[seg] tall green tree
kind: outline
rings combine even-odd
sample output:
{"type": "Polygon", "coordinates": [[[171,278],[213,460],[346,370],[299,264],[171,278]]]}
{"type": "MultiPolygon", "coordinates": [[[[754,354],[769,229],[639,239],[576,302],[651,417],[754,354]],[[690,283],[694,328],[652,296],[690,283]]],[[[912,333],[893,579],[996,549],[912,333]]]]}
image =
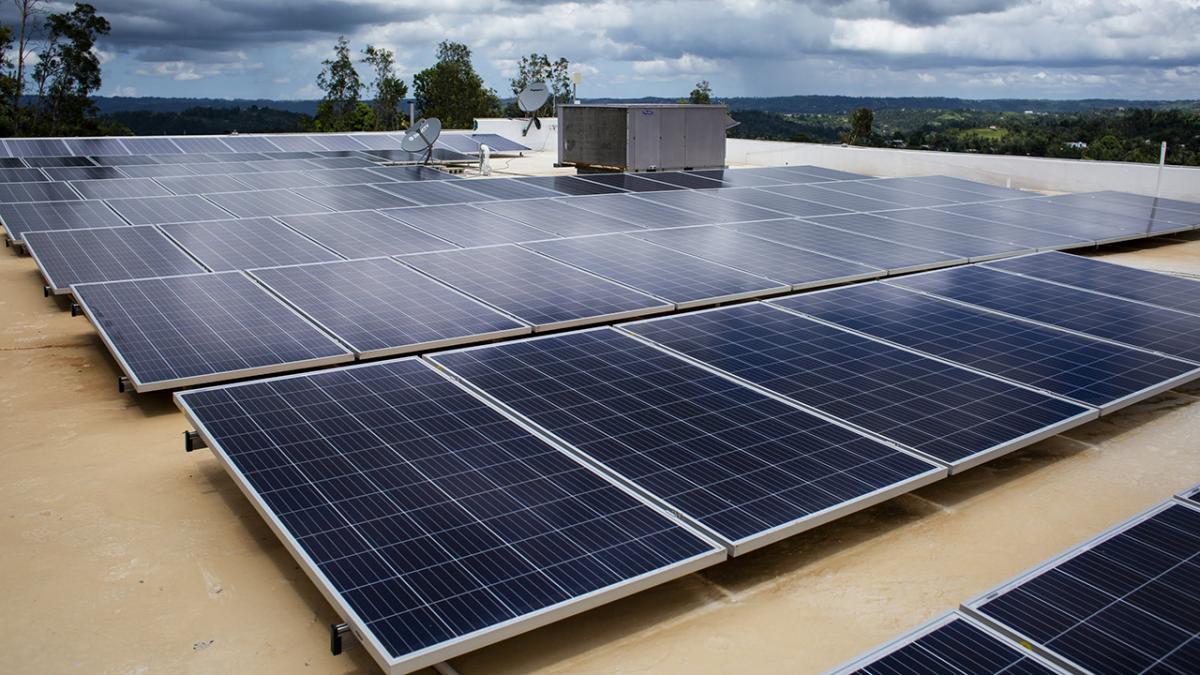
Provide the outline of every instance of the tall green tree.
{"type": "Polygon", "coordinates": [[[334,58],[322,61],[324,68],[318,75],[317,85],[325,93],[317,108],[314,126],[318,132],[340,132],[370,129],[374,127],[374,115],[368,106],[360,101],[363,85],[352,60],[348,40],[341,35],[336,43],[334,58]]]}
{"type": "Polygon", "coordinates": [[[34,80],[38,83],[39,103],[37,118],[37,132],[47,135],[96,133],[95,106],[90,96],[101,87],[101,68],[95,49],[97,39],[109,33],[111,28],[108,21],[97,14],[94,6],[84,3],[76,3],[70,12],[48,15],[45,26],[47,37],[46,44],[33,71],[34,80]]]}
{"type": "Polygon", "coordinates": [[[6,26],[0,26],[0,136],[14,136],[17,128],[16,109],[13,103],[16,89],[16,82],[11,70],[13,66],[10,55],[13,39],[12,30],[6,26]]]}
{"type": "MultiPolygon", "coordinates": [[[[539,116],[554,115],[554,107],[557,102],[571,101],[572,95],[572,85],[569,60],[561,57],[555,61],[551,61],[547,54],[532,53],[527,56],[523,56],[518,63],[518,72],[516,77],[509,79],[514,96],[518,94],[533,82],[544,81],[551,93],[551,97],[538,112],[539,116]]],[[[514,102],[514,110],[509,111],[515,115],[521,112],[514,102]]]]}
{"type": "Polygon", "coordinates": [[[374,73],[374,79],[371,84],[374,106],[375,131],[388,131],[406,128],[406,120],[402,106],[407,93],[407,85],[395,73],[393,52],[384,48],[368,45],[364,51],[363,62],[370,66],[374,73]]]}
{"type": "Polygon", "coordinates": [[[843,137],[844,142],[854,145],[865,145],[869,144],[873,132],[874,114],[871,109],[863,107],[855,110],[851,115],[849,119],[850,129],[843,137]]]}
{"type": "Polygon", "coordinates": [[[712,90],[709,81],[705,80],[701,80],[689,94],[688,103],[693,104],[711,104],[712,90]]]}
{"type": "Polygon", "coordinates": [[[1083,153],[1083,157],[1089,159],[1105,161],[1119,161],[1125,156],[1126,152],[1124,145],[1115,135],[1106,135],[1091,143],[1083,153]]]}
{"type": "Polygon", "coordinates": [[[471,126],[475,118],[500,115],[500,101],[494,90],[486,88],[481,77],[475,71],[470,61],[471,50],[464,44],[444,41],[438,45],[437,63],[413,76],[413,89],[417,107],[423,117],[438,117],[445,128],[467,128],[471,126]]]}

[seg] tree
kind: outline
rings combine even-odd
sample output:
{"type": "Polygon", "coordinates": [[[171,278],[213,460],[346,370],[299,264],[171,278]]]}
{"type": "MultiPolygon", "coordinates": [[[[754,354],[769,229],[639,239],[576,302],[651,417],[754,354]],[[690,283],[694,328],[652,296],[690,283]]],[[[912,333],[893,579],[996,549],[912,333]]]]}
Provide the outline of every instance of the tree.
{"type": "Polygon", "coordinates": [[[25,68],[27,60],[33,53],[30,45],[32,34],[30,23],[36,16],[42,13],[41,6],[46,0],[13,0],[13,4],[16,11],[17,37],[16,69],[15,78],[15,91],[12,92],[13,108],[19,110],[25,82],[25,68]]]}
{"type": "Polygon", "coordinates": [[[864,145],[868,144],[871,138],[874,119],[874,115],[871,109],[863,107],[856,110],[852,113],[849,120],[850,124],[850,131],[843,135],[843,142],[855,145],[864,145]]]}
{"type": "Polygon", "coordinates": [[[474,70],[470,60],[470,48],[460,43],[444,41],[438,47],[436,64],[413,76],[414,99],[422,117],[438,117],[445,128],[469,128],[477,117],[499,116],[500,112],[500,101],[494,90],[485,87],[482,79],[474,70]]]}
{"type": "Polygon", "coordinates": [[[325,93],[318,106],[314,123],[317,131],[326,132],[336,132],[362,130],[359,125],[364,123],[362,112],[359,107],[363,86],[351,58],[349,44],[344,35],[340,36],[335,47],[335,57],[322,62],[324,69],[318,74],[317,85],[325,93]]]}
{"type": "MultiPolygon", "coordinates": [[[[543,108],[538,111],[539,116],[553,115],[555,103],[562,101],[570,101],[572,97],[572,80],[569,72],[570,64],[566,58],[560,58],[552,62],[546,54],[533,53],[522,57],[518,64],[518,76],[511,79],[510,83],[514,96],[518,94],[533,82],[544,81],[551,93],[551,97],[543,108]]],[[[521,114],[519,108],[514,108],[512,114],[521,114]]]]}
{"type": "Polygon", "coordinates": [[[688,103],[693,104],[710,104],[711,100],[712,90],[709,81],[705,80],[701,80],[689,94],[688,103]]]}
{"type": "Polygon", "coordinates": [[[98,14],[91,4],[76,3],[70,12],[49,15],[46,22],[47,42],[34,69],[34,78],[38,83],[40,105],[38,115],[39,132],[49,135],[78,134],[96,129],[95,106],[90,97],[91,93],[100,89],[102,81],[99,60],[94,50],[97,38],[110,32],[110,23],[98,14]]]}
{"type": "Polygon", "coordinates": [[[16,87],[15,81],[9,70],[12,66],[8,51],[12,48],[12,30],[6,26],[0,26],[0,136],[9,136],[14,135],[17,127],[16,110],[12,103],[12,95],[16,87]]]}
{"type": "Polygon", "coordinates": [[[1126,153],[1125,149],[1121,141],[1115,136],[1110,134],[1104,136],[1090,144],[1083,154],[1084,158],[1103,161],[1120,161],[1126,153]]]}
{"type": "Polygon", "coordinates": [[[404,113],[402,106],[407,93],[407,86],[394,72],[394,53],[384,48],[368,45],[364,51],[363,61],[373,69],[375,77],[371,85],[374,103],[374,129],[378,131],[389,131],[406,127],[404,113]]]}

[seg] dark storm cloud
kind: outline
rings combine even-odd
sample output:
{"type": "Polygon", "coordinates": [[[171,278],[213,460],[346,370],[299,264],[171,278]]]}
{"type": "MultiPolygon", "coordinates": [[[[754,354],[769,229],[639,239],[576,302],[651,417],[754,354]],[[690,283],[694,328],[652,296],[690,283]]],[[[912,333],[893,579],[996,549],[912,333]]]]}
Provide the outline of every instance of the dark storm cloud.
{"type": "Polygon", "coordinates": [[[1030,4],[1022,0],[891,0],[883,3],[886,10],[883,14],[885,18],[891,18],[908,25],[926,26],[937,25],[956,17],[999,12],[1021,4],[1030,4]]]}

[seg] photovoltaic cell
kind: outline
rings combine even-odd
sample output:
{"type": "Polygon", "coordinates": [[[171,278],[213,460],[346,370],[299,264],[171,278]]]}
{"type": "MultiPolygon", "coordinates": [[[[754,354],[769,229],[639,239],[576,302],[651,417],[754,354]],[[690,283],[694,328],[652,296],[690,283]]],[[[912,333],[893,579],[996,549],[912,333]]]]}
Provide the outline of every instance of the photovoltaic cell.
{"type": "Polygon", "coordinates": [[[354,356],[253,281],[239,272],[228,272],[75,285],[72,291],[131,381],[134,388],[140,392],[348,361],[354,356]]]}
{"type": "Polygon", "coordinates": [[[129,153],[119,139],[112,138],[74,138],[65,140],[70,151],[68,154],[80,156],[103,155],[125,155],[129,153]]]}
{"type": "Polygon", "coordinates": [[[887,212],[885,217],[943,231],[955,232],[1042,250],[1062,249],[1090,245],[1094,245],[1094,241],[1081,237],[1065,235],[1010,225],[932,209],[909,209],[887,212]]]}
{"type": "Polygon", "coordinates": [[[814,175],[804,173],[791,167],[754,167],[740,169],[740,171],[744,171],[752,173],[757,176],[768,177],[789,184],[800,184],[831,181],[828,177],[814,175]]]}
{"type": "Polygon", "coordinates": [[[673,227],[689,225],[712,224],[716,220],[708,216],[637,198],[627,194],[587,196],[563,199],[562,201],[576,207],[623,220],[637,227],[648,228],[673,227]]]}
{"type": "Polygon", "coordinates": [[[157,182],[171,192],[178,195],[201,194],[224,192],[247,191],[251,189],[248,185],[231,176],[219,175],[208,175],[206,176],[187,176],[158,178],[157,182]]]}
{"type": "Polygon", "coordinates": [[[44,182],[51,180],[47,173],[40,169],[34,168],[4,168],[0,170],[0,183],[44,182]]]}
{"type": "Polygon", "coordinates": [[[735,556],[939,478],[944,471],[920,459],[871,440],[705,370],[610,329],[604,328],[435,354],[430,359],[561,440],[590,460],[723,539],[735,556]]]}
{"type": "Polygon", "coordinates": [[[423,205],[457,204],[481,201],[490,199],[481,194],[459,187],[459,182],[451,181],[422,181],[418,182],[394,182],[375,185],[375,188],[400,196],[412,203],[423,205]]]}
{"type": "Polygon", "coordinates": [[[654,295],[676,304],[678,309],[788,291],[789,286],[691,256],[622,234],[525,243],[524,246],[602,276],[654,295]]]}
{"type": "Polygon", "coordinates": [[[960,471],[1097,417],[1095,410],[991,378],[762,304],[753,303],[626,325],[626,329],[684,355],[932,457],[960,471]]]}
{"type": "Polygon", "coordinates": [[[0,162],[0,166],[7,168],[24,167],[49,168],[97,167],[96,163],[86,156],[66,156],[62,157],[46,157],[6,158],[7,162],[0,162]]]}
{"type": "Polygon", "coordinates": [[[715,226],[699,226],[694,227],[639,231],[631,234],[666,247],[790,285],[792,290],[844,283],[882,276],[885,272],[879,269],[791,247],[715,226]]]}
{"type": "Polygon", "coordinates": [[[1134,204],[1149,207],[1159,207],[1194,214],[1200,214],[1200,203],[1189,201],[1177,200],[1165,198],[1113,191],[1101,191],[1082,194],[1105,203],[1134,204]]]}
{"type": "Polygon", "coordinates": [[[712,189],[724,187],[722,182],[694,174],[679,171],[671,172],[657,172],[645,175],[642,177],[688,189],[712,189]]]}
{"type": "Polygon", "coordinates": [[[272,135],[272,143],[281,150],[293,152],[302,151],[319,151],[327,149],[315,141],[311,136],[299,135],[281,135],[272,135]]]}
{"type": "Polygon", "coordinates": [[[394,208],[415,205],[412,201],[368,185],[348,185],[350,186],[298,188],[292,191],[312,201],[326,206],[335,211],[349,211],[353,210],[394,208]]]}
{"type": "Polygon", "coordinates": [[[32,156],[62,156],[72,154],[65,143],[61,139],[49,138],[6,138],[5,144],[12,155],[17,157],[32,156]]]}
{"type": "Polygon", "coordinates": [[[970,190],[925,182],[915,177],[896,177],[869,180],[864,182],[907,192],[933,197],[945,200],[945,203],[968,203],[996,199],[993,195],[989,194],[986,188],[979,190],[970,190]]]}
{"type": "Polygon", "coordinates": [[[725,227],[781,243],[887,270],[893,274],[967,262],[965,258],[944,253],[864,236],[799,220],[777,220],[729,225],[725,227]]]}
{"type": "Polygon", "coordinates": [[[1007,199],[1025,197],[1029,196],[1030,192],[1009,188],[1005,188],[954,177],[936,175],[915,177],[913,180],[934,185],[950,187],[979,193],[995,199],[1007,199]]]}
{"type": "Polygon", "coordinates": [[[22,183],[0,183],[0,204],[6,204],[28,202],[41,202],[71,200],[77,200],[81,197],[64,182],[26,182],[22,183]]]}
{"type": "Polygon", "coordinates": [[[80,180],[71,182],[71,186],[86,199],[115,199],[168,196],[172,193],[151,179],[147,178],[119,178],[106,180],[80,180]]]}
{"type": "Polygon", "coordinates": [[[1109,201],[1098,200],[1086,194],[1065,194],[1044,198],[1044,201],[1091,210],[1102,210],[1107,213],[1119,214],[1140,222],[1162,222],[1165,228],[1170,223],[1193,226],[1200,224],[1200,214],[1170,209],[1155,205],[1142,203],[1109,201]]]}
{"type": "Polygon", "coordinates": [[[348,258],[365,258],[383,255],[398,255],[455,248],[455,245],[400,222],[376,211],[357,211],[329,214],[318,214],[278,217],[284,223],[330,249],[348,258]]]}
{"type": "Polygon", "coordinates": [[[23,158],[4,156],[0,158],[0,167],[7,168],[27,168],[31,165],[26,160],[37,158],[23,158]]]}
{"type": "Polygon", "coordinates": [[[376,162],[366,158],[365,156],[356,156],[354,157],[319,157],[306,160],[318,169],[337,169],[360,168],[369,168],[379,166],[376,162]]]}
{"type": "Polygon", "coordinates": [[[1103,209],[1103,207],[1092,209],[1052,202],[1042,197],[1004,201],[1002,207],[1035,215],[1049,215],[1072,221],[1080,221],[1117,229],[1130,235],[1139,234],[1143,236],[1188,230],[1192,229],[1191,224],[1172,221],[1161,212],[1154,214],[1148,213],[1144,216],[1132,216],[1103,209]]]}
{"type": "Polygon", "coordinates": [[[180,148],[169,138],[122,138],[121,142],[131,154],[180,154],[185,152],[180,148]]]}
{"type": "Polygon", "coordinates": [[[1109,242],[1141,237],[1145,234],[1086,221],[1072,220],[1043,214],[1036,215],[1021,211],[1006,208],[1000,203],[980,203],[940,207],[939,210],[958,215],[964,215],[1024,228],[1076,237],[1097,242],[1109,242]]]}
{"type": "Polygon", "coordinates": [[[119,214],[132,224],[159,224],[194,221],[228,219],[230,214],[203,198],[193,195],[181,196],[157,197],[106,200],[108,204],[119,214]]]}
{"type": "Polygon", "coordinates": [[[670,206],[706,216],[714,224],[776,219],[785,217],[789,214],[769,210],[740,202],[717,198],[706,192],[690,190],[640,195],[636,198],[670,206]]]}
{"type": "Polygon", "coordinates": [[[488,133],[471,134],[471,139],[480,144],[486,144],[493,152],[502,152],[507,153],[529,151],[531,148],[496,134],[488,133]]]}
{"type": "Polygon", "coordinates": [[[237,174],[236,179],[250,188],[256,190],[265,190],[322,186],[326,184],[316,176],[316,172],[280,171],[282,172],[254,172],[237,174]]]}
{"type": "Polygon", "coordinates": [[[659,300],[515,246],[496,246],[407,256],[400,260],[541,330],[546,330],[614,320],[670,310],[671,306],[659,300]]]}
{"type": "Polygon", "coordinates": [[[638,228],[628,222],[573,206],[572,200],[540,199],[512,201],[499,201],[477,204],[481,209],[525,223],[545,231],[565,236],[576,236],[627,231],[638,228]]]}
{"type": "Polygon", "coordinates": [[[1095,406],[1106,413],[1199,376],[1195,365],[1028,322],[884,284],[865,284],[772,300],[770,303],[925,353],[1095,406]]]}
{"type": "Polygon", "coordinates": [[[887,283],[940,296],[1091,335],[1200,363],[1200,317],[1108,296],[1096,294],[978,266],[969,266],[891,280],[887,283]]]}
{"type": "Polygon", "coordinates": [[[118,179],[127,178],[126,174],[114,167],[88,166],[70,166],[66,167],[48,168],[43,170],[51,180],[62,181],[85,181],[109,179],[118,179]]]}
{"type": "Polygon", "coordinates": [[[389,258],[370,259],[258,269],[250,272],[316,323],[341,340],[362,357],[383,356],[520,335],[530,332],[529,328],[389,258]]]}
{"type": "Polygon", "coordinates": [[[544,442],[416,360],[411,358],[181,393],[176,401],[245,492],[339,611],[352,624],[380,665],[392,672],[409,672],[719,562],[725,553],[544,442]]]}
{"type": "Polygon", "coordinates": [[[24,242],[40,268],[48,286],[55,294],[69,293],[72,284],[198,273],[208,271],[152,226],[122,227],[26,232],[24,242]]]}
{"type": "Polygon", "coordinates": [[[988,267],[1092,291],[1189,313],[1200,315],[1200,281],[1129,267],[1096,259],[1055,252],[998,261],[988,267]]]}
{"type": "Polygon", "coordinates": [[[148,164],[144,165],[121,166],[121,171],[127,178],[151,178],[193,176],[197,175],[197,167],[208,165],[173,164],[148,164]]]}
{"type": "Polygon", "coordinates": [[[869,179],[873,176],[831,169],[810,165],[794,165],[790,166],[778,167],[779,170],[797,172],[824,178],[830,181],[840,181],[869,179]]]}
{"type": "Polygon", "coordinates": [[[848,214],[844,215],[808,218],[811,222],[871,237],[942,252],[976,261],[1033,252],[1034,250],[999,241],[994,241],[974,236],[921,227],[873,214],[848,214]]]}
{"type": "Polygon", "coordinates": [[[527,177],[514,178],[515,181],[533,185],[567,195],[576,196],[620,193],[625,191],[620,188],[604,185],[590,181],[583,180],[572,176],[532,176],[527,177]]]}
{"type": "MultiPolygon", "coordinates": [[[[959,200],[928,196],[910,191],[892,189],[874,182],[843,181],[836,184],[820,186],[827,189],[849,194],[890,202],[898,203],[910,207],[926,207],[957,203],[959,200]]],[[[980,201],[979,197],[968,201],[980,201]]]]}
{"type": "Polygon", "coordinates": [[[468,205],[441,205],[388,210],[386,214],[440,238],[465,247],[480,246],[550,238],[552,234],[468,205]]]}
{"type": "Polygon", "coordinates": [[[214,271],[241,270],[270,266],[341,260],[339,256],[315,243],[293,230],[269,218],[222,220],[162,225],[161,229],[201,262],[214,271]]]}
{"type": "Polygon", "coordinates": [[[855,195],[816,185],[786,185],[775,187],[767,187],[763,189],[783,195],[830,205],[856,212],[869,212],[901,208],[907,205],[894,201],[888,201],[855,195]]]}
{"type": "Polygon", "coordinates": [[[366,146],[359,142],[353,137],[349,135],[318,134],[310,137],[328,150],[340,151],[365,150],[366,146]]]}
{"type": "MultiPolygon", "coordinates": [[[[312,170],[304,172],[306,176],[318,181],[320,185],[331,186],[371,184],[378,187],[399,184],[389,178],[380,175],[371,169],[361,168],[348,168],[346,169],[336,169],[312,170]]],[[[421,184],[449,184],[445,181],[421,181],[421,184]]]]}
{"type": "Polygon", "coordinates": [[[1010,635],[1077,672],[1106,673],[1194,673],[1200,636],[1200,594],[1197,583],[1200,554],[1200,510],[1177,502],[1167,502],[970,602],[965,607],[1004,634],[1010,635]]]}
{"type": "Polygon", "coordinates": [[[115,155],[102,154],[100,155],[91,155],[89,158],[98,165],[105,166],[152,166],[160,163],[152,157],[141,155],[137,155],[119,154],[115,155]]]}
{"type": "Polygon", "coordinates": [[[479,147],[480,143],[474,140],[469,136],[464,134],[445,134],[436,140],[437,145],[462,153],[472,154],[480,152],[479,147]]]}
{"type": "Polygon", "coordinates": [[[784,185],[787,181],[760,175],[744,170],[702,170],[687,172],[699,176],[714,180],[718,180],[731,187],[751,187],[784,185]]]}
{"type": "Polygon", "coordinates": [[[381,176],[386,180],[403,181],[446,180],[455,180],[457,177],[440,170],[424,166],[386,166],[369,169],[370,171],[381,176]]]}
{"type": "Polygon", "coordinates": [[[11,241],[22,241],[24,232],[39,230],[59,230],[83,228],[122,226],[128,224],[103,202],[95,201],[74,200],[13,204],[0,204],[0,218],[11,241]]]}
{"type": "MultiPolygon", "coordinates": [[[[481,194],[489,199],[512,200],[555,196],[556,193],[537,186],[507,178],[493,178],[464,181],[458,182],[459,186],[481,194]]],[[[481,201],[477,199],[472,201],[481,201]]]]}
{"type": "Polygon", "coordinates": [[[277,216],[327,212],[332,210],[289,190],[263,190],[265,191],[220,193],[205,195],[205,198],[236,216],[245,217],[277,216]]]}
{"type": "Polygon", "coordinates": [[[259,136],[227,136],[222,138],[222,141],[235,152],[240,153],[275,152],[282,149],[273,144],[269,139],[259,136]]]}
{"type": "Polygon", "coordinates": [[[848,213],[846,209],[791,197],[754,188],[724,188],[713,192],[715,196],[720,198],[773,210],[785,214],[802,217],[848,213]]]}
{"type": "Polygon", "coordinates": [[[189,155],[200,153],[227,153],[232,150],[229,146],[222,142],[221,138],[207,137],[184,137],[174,139],[177,146],[185,153],[189,155]]]}
{"type": "Polygon", "coordinates": [[[665,190],[683,190],[680,186],[662,183],[626,173],[591,173],[587,174],[580,174],[577,178],[602,185],[619,188],[633,192],[661,192],[665,190]]]}

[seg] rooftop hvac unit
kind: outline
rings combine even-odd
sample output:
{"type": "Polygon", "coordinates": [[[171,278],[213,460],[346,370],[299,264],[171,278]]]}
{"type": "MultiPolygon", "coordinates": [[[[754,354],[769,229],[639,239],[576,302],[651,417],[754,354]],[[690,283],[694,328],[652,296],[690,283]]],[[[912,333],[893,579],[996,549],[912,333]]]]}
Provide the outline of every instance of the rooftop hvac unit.
{"type": "Polygon", "coordinates": [[[723,105],[665,104],[558,105],[558,160],[560,164],[572,164],[582,169],[612,169],[626,171],[662,171],[688,169],[723,168],[725,164],[725,130],[733,124],[723,105]]]}

